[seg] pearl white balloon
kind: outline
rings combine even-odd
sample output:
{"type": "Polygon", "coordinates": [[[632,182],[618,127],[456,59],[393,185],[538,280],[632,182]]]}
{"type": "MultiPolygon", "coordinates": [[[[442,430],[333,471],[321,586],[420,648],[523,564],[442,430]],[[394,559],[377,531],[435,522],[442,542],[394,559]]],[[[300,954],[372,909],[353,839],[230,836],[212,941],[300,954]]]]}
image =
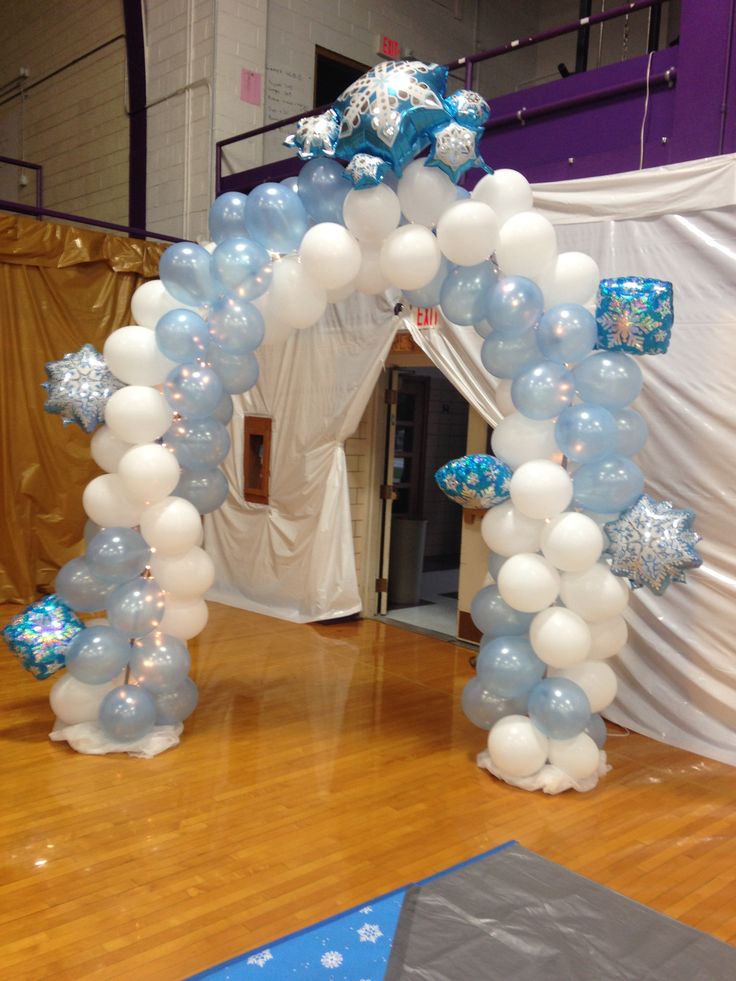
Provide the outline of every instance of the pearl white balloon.
{"type": "Polygon", "coordinates": [[[517,510],[531,518],[542,519],[555,517],[565,510],[572,500],[573,490],[572,480],[564,468],[558,464],[546,459],[538,459],[521,464],[514,473],[509,484],[509,490],[512,502],[517,510]]]}
{"type": "Polygon", "coordinates": [[[567,512],[554,517],[545,525],[541,537],[541,549],[546,558],[562,572],[582,572],[596,563],[600,557],[603,547],[603,537],[598,525],[587,516],[577,512],[567,512]]]}
{"type": "Polygon", "coordinates": [[[129,497],[119,476],[117,473],[100,475],[88,483],[83,492],[82,503],[85,512],[91,520],[101,527],[123,527],[132,528],[138,524],[143,504],[129,497]]]}
{"type": "Polygon", "coordinates": [[[80,723],[97,721],[101,702],[109,691],[123,683],[124,673],[105,684],[91,685],[80,681],[68,673],[65,673],[54,682],[49,694],[50,706],[59,721],[66,725],[75,725],[80,723]]]}
{"type": "Polygon", "coordinates": [[[566,572],[562,574],[561,581],[560,596],[566,606],[590,622],[597,622],[611,618],[622,613],[629,601],[629,586],[625,580],[612,574],[605,563],[598,563],[581,572],[566,572]]]}
{"type": "Polygon", "coordinates": [[[555,420],[532,420],[517,412],[512,412],[499,422],[493,433],[493,454],[513,469],[518,468],[521,464],[536,459],[553,457],[559,460],[561,456],[554,436],[555,420]]]}
{"type": "Polygon", "coordinates": [[[488,752],[494,765],[501,771],[511,777],[520,778],[531,776],[543,766],[547,758],[549,741],[533,724],[528,717],[520,715],[508,715],[498,720],[490,730],[488,738],[488,752]]]}
{"type": "Polygon", "coordinates": [[[380,247],[364,243],[361,248],[362,253],[361,266],[354,282],[355,290],[362,293],[373,295],[381,293],[390,287],[390,283],[383,272],[380,261],[380,247]]]}
{"type": "Polygon", "coordinates": [[[448,260],[458,265],[469,266],[481,263],[491,255],[497,243],[499,234],[499,221],[494,211],[484,202],[470,199],[456,202],[442,214],[437,225],[437,241],[442,252],[448,260]]]}
{"type": "Polygon", "coordinates": [[[200,598],[182,597],[167,593],[166,597],[164,615],[158,629],[163,633],[176,637],[182,640],[188,640],[199,634],[204,628],[208,621],[208,610],[206,602],[200,598]]]}
{"type": "MultiPolygon", "coordinates": [[[[327,294],[328,303],[337,303],[348,298],[350,296],[356,291],[355,280],[354,278],[351,282],[340,288],[332,290],[328,289],[327,294]]],[[[362,252],[361,254],[361,264],[362,262],[362,252]]]]}
{"type": "Polygon", "coordinates": [[[164,556],[181,556],[202,541],[202,526],[200,514],[190,501],[177,497],[168,497],[145,509],[140,516],[140,531],[146,542],[164,556]]]}
{"type": "Polygon", "coordinates": [[[486,175],[480,180],[471,193],[471,199],[485,203],[491,207],[501,223],[518,213],[531,210],[533,202],[532,189],[525,177],[517,171],[509,169],[498,169],[494,174],[486,175]]]}
{"type": "Polygon", "coordinates": [[[441,261],[441,252],[436,238],[424,225],[410,224],[398,228],[387,237],[381,247],[379,257],[380,268],[388,282],[400,289],[411,290],[425,286],[433,280],[440,269],[441,261]]]}
{"type": "Polygon", "coordinates": [[[588,656],[591,660],[605,660],[619,653],[626,643],[628,638],[628,627],[624,617],[619,615],[599,622],[589,624],[591,636],[591,646],[588,656]]]}
{"type": "Polygon", "coordinates": [[[169,294],[160,279],[147,281],[137,288],[133,294],[131,301],[131,310],[133,319],[136,324],[152,329],[156,326],[157,322],[166,312],[176,309],[198,309],[182,303],[169,294]]]}
{"type": "Polygon", "coordinates": [[[170,495],[179,482],[181,469],[174,454],[160,444],[150,443],[135,446],[128,450],[120,460],[118,472],[126,493],[131,499],[139,501],[143,504],[153,504],[170,495]]]}
{"type": "Polygon", "coordinates": [[[538,657],[548,665],[555,668],[566,668],[582,662],[587,656],[591,646],[591,633],[589,625],[579,615],[564,607],[554,606],[543,610],[535,616],[530,626],[530,643],[538,657]]]}
{"type": "Polygon", "coordinates": [[[154,386],[163,383],[171,370],[176,366],[176,362],[170,360],[161,353],[156,342],[155,332],[145,326],[132,325],[119,328],[109,335],[103,347],[103,354],[108,367],[115,377],[129,385],[137,385],[154,386]]]}
{"type": "Polygon", "coordinates": [[[545,308],[548,309],[559,304],[586,304],[595,297],[600,279],[600,270],[593,257],[581,252],[565,252],[557,256],[549,282],[541,282],[545,301],[545,308]]]}
{"type": "Polygon", "coordinates": [[[150,561],[150,567],[154,577],[165,590],[183,598],[199,597],[208,591],[214,582],[215,574],[214,562],[202,548],[196,546],[180,556],[169,557],[155,553],[150,561]]]}
{"type": "Polygon", "coordinates": [[[557,677],[565,677],[579,685],[587,696],[593,713],[599,713],[611,704],[616,697],[617,687],[617,680],[614,672],[607,662],[586,660],[581,663],[564,669],[550,669],[550,675],[557,677]]]}
{"type": "Polygon", "coordinates": [[[542,556],[529,553],[521,553],[509,557],[499,571],[497,581],[498,589],[502,599],[515,610],[530,613],[537,613],[554,603],[560,592],[560,576],[556,569],[542,556]]]}
{"type": "Polygon", "coordinates": [[[521,553],[532,553],[538,551],[541,536],[544,526],[542,521],[530,518],[516,509],[511,501],[505,501],[487,510],[481,522],[481,534],[485,543],[492,552],[502,556],[509,556],[521,553]]]}
{"type": "Polygon", "coordinates": [[[119,439],[106,425],[102,425],[92,435],[90,443],[90,452],[93,459],[100,468],[108,473],[115,472],[123,455],[131,448],[132,444],[119,439]]]}
{"type": "Polygon", "coordinates": [[[515,407],[511,398],[511,391],[512,379],[500,379],[497,384],[494,395],[495,402],[500,412],[504,417],[516,412],[515,407]]]}
{"type": "Polygon", "coordinates": [[[130,385],[114,392],[106,404],[104,412],[106,425],[119,439],[132,444],[151,443],[164,434],[170,427],[173,420],[173,412],[161,393],[154,388],[137,385],[130,385]]]}
{"type": "Polygon", "coordinates": [[[270,289],[252,302],[256,306],[264,319],[265,333],[260,349],[268,347],[275,347],[285,343],[295,332],[295,328],[283,322],[272,305],[270,289]]]}
{"type": "Polygon", "coordinates": [[[424,160],[415,160],[406,167],[398,184],[398,198],[402,212],[407,220],[431,228],[435,226],[443,212],[456,201],[456,187],[446,174],[437,168],[426,166],[424,160]]]}
{"type": "Polygon", "coordinates": [[[315,323],[326,310],[327,299],[324,287],[313,281],[309,274],[296,255],[289,255],[273,263],[273,274],[270,290],[269,306],[283,324],[296,329],[304,329],[315,323]]]}
{"type": "Polygon", "coordinates": [[[355,238],[344,226],[329,222],[321,222],[309,229],[302,240],[299,250],[300,260],[304,268],[313,281],[327,290],[342,289],[353,281],[359,270],[362,258],[359,244],[355,238]]]}
{"type": "Polygon", "coordinates": [[[549,762],[576,780],[582,780],[595,774],[599,768],[600,752],[592,738],[585,733],[581,733],[570,739],[563,740],[549,739],[549,762]]]}
{"type": "Polygon", "coordinates": [[[349,190],[343,205],[343,217],[347,228],[360,242],[380,243],[399,225],[401,214],[400,200],[391,188],[383,183],[375,187],[349,190]]]}
{"type": "Polygon", "coordinates": [[[517,213],[509,218],[501,227],[495,252],[499,267],[505,275],[519,275],[533,279],[555,258],[557,249],[555,228],[544,216],[533,211],[517,213]]]}

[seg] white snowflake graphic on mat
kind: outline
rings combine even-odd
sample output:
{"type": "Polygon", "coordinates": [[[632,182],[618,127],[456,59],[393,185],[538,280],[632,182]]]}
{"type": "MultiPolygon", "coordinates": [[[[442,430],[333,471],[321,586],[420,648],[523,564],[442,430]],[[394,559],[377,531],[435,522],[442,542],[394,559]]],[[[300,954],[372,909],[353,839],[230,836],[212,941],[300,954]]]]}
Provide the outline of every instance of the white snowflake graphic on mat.
{"type": "Polygon", "coordinates": [[[364,923],[357,931],[361,942],[366,942],[375,943],[383,934],[378,924],[364,923]]]}
{"type": "Polygon", "coordinates": [[[326,951],[321,958],[321,964],[326,968],[335,968],[340,967],[343,962],[343,955],[336,951],[326,951]]]}
{"type": "Polygon", "coordinates": [[[246,964],[251,965],[255,965],[259,967],[264,967],[267,962],[274,958],[269,949],[265,949],[256,954],[248,957],[246,964]]]}
{"type": "Polygon", "coordinates": [[[373,907],[369,905],[368,905],[358,910],[362,914],[367,914],[372,912],[373,911],[373,907]]]}

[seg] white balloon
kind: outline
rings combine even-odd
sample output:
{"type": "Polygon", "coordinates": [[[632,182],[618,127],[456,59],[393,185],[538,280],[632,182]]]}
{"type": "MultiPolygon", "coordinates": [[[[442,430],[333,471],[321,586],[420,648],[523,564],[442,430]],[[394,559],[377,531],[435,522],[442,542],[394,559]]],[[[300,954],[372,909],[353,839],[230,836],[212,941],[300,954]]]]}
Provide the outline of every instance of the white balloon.
{"type": "Polygon", "coordinates": [[[336,223],[321,222],[309,229],[302,240],[299,250],[299,258],[304,268],[313,281],[327,290],[337,290],[343,288],[354,280],[359,270],[362,258],[359,244],[353,235],[344,227],[336,223]]]}
{"type": "Polygon", "coordinates": [[[549,739],[549,757],[550,763],[559,768],[575,780],[582,780],[596,773],[598,769],[600,757],[599,749],[593,739],[585,733],[581,733],[574,737],[564,740],[549,739]]]}
{"type": "Polygon", "coordinates": [[[423,225],[410,224],[398,228],[385,239],[379,254],[379,263],[384,277],[397,288],[409,290],[418,289],[430,283],[439,271],[441,263],[441,253],[436,237],[423,225]]]}
{"type": "Polygon", "coordinates": [[[555,438],[555,420],[532,420],[517,412],[512,412],[500,421],[493,432],[493,454],[513,469],[528,461],[543,458],[555,458],[559,461],[561,457],[555,438]]]}
{"type": "Polygon", "coordinates": [[[119,439],[132,444],[151,443],[164,434],[170,427],[173,420],[173,412],[161,393],[151,387],[136,385],[129,385],[115,392],[106,403],[104,412],[106,425],[119,439]]]}
{"type": "Polygon", "coordinates": [[[611,618],[622,613],[629,601],[629,587],[627,581],[612,574],[605,563],[598,563],[581,572],[564,572],[561,578],[560,595],[564,604],[589,622],[597,622],[611,618]]]}
{"type": "Polygon", "coordinates": [[[545,301],[545,308],[549,309],[556,305],[566,303],[585,304],[595,297],[600,279],[599,267],[592,257],[582,252],[565,252],[558,256],[552,270],[549,282],[541,282],[545,301]]]}
{"type": "Polygon", "coordinates": [[[180,556],[169,557],[156,553],[152,556],[150,567],[154,577],[166,591],[183,598],[200,597],[208,591],[214,582],[215,572],[214,564],[210,556],[201,548],[196,546],[180,556]]]}
{"type": "Polygon", "coordinates": [[[85,488],[82,497],[82,504],[85,512],[91,520],[101,527],[133,527],[138,524],[143,504],[129,497],[118,474],[106,474],[94,478],[85,488]]]}
{"type": "Polygon", "coordinates": [[[126,493],[131,499],[139,501],[143,504],[153,504],[170,495],[179,482],[181,469],[174,454],[160,444],[150,443],[135,446],[128,450],[120,460],[118,472],[126,493]]]}
{"type": "Polygon", "coordinates": [[[565,510],[572,499],[573,491],[572,481],[566,470],[558,464],[546,459],[537,459],[521,464],[514,473],[509,484],[509,492],[515,508],[530,518],[542,519],[555,517],[565,510]]]}
{"type": "Polygon", "coordinates": [[[605,661],[596,661],[586,660],[581,663],[564,669],[553,669],[549,672],[551,676],[567,678],[580,686],[587,696],[593,713],[599,713],[612,703],[616,696],[617,688],[617,681],[615,673],[605,661]]]}
{"type": "Polygon", "coordinates": [[[456,201],[456,187],[446,174],[437,168],[426,166],[424,160],[415,160],[406,167],[398,183],[398,198],[401,210],[408,221],[432,228],[446,209],[456,201]]]}
{"type": "Polygon", "coordinates": [[[511,391],[512,379],[502,379],[498,381],[494,396],[496,404],[503,417],[508,416],[516,411],[515,407],[511,398],[511,391]]]}
{"type": "Polygon", "coordinates": [[[199,634],[207,624],[208,618],[208,610],[206,602],[199,598],[183,597],[166,593],[164,615],[158,628],[161,632],[178,638],[182,640],[188,640],[199,634]]]}
{"type": "Polygon", "coordinates": [[[137,288],[133,294],[131,301],[131,311],[134,322],[151,329],[155,327],[159,319],[167,312],[174,309],[198,309],[182,303],[169,294],[160,279],[147,281],[137,288]]]}
{"type": "Polygon", "coordinates": [[[144,326],[130,325],[118,329],[108,336],[103,348],[103,354],[108,367],[114,376],[129,385],[139,385],[154,386],[163,383],[176,364],[161,353],[157,345],[155,332],[144,326]]]}
{"type": "Polygon", "coordinates": [[[587,516],[577,512],[567,512],[551,519],[544,527],[541,537],[541,549],[546,558],[562,572],[581,572],[591,567],[600,557],[603,547],[603,537],[598,525],[587,516]]]}
{"type": "Polygon", "coordinates": [[[80,681],[68,673],[64,673],[53,685],[49,694],[50,707],[59,721],[66,725],[75,725],[80,723],[97,721],[101,702],[109,691],[123,683],[124,673],[109,682],[99,685],[91,685],[80,681]]]}
{"type": "Polygon", "coordinates": [[[544,765],[547,758],[549,740],[536,728],[528,717],[520,715],[508,715],[498,720],[490,730],[488,738],[488,751],[494,765],[505,774],[517,778],[532,776],[544,765]]]}
{"type": "Polygon", "coordinates": [[[275,347],[284,343],[295,333],[295,328],[283,322],[271,303],[271,295],[270,290],[251,302],[256,306],[263,317],[265,325],[265,335],[260,348],[275,347]]]}
{"type": "Polygon", "coordinates": [[[497,579],[498,590],[503,600],[511,607],[522,612],[537,613],[549,606],[557,599],[560,589],[560,576],[556,569],[542,556],[530,553],[521,553],[509,557],[499,571],[497,579]]]}
{"type": "Polygon", "coordinates": [[[343,215],[347,229],[361,242],[380,243],[399,225],[401,214],[400,200],[391,188],[383,183],[374,187],[349,190],[343,205],[343,215]]]}
{"type": "Polygon", "coordinates": [[[309,274],[296,255],[289,255],[273,263],[273,279],[269,290],[270,296],[269,305],[283,324],[296,329],[304,329],[315,323],[326,310],[327,299],[324,287],[313,281],[309,274]]]}
{"type": "Polygon", "coordinates": [[[354,283],[356,291],[372,295],[382,293],[391,286],[383,272],[380,262],[380,247],[368,244],[363,244],[361,249],[362,253],[361,266],[354,283]]]}
{"type": "MultiPolygon", "coordinates": [[[[327,290],[327,295],[328,303],[338,303],[352,295],[356,291],[355,280],[354,278],[352,281],[339,289],[327,290]]],[[[361,255],[361,264],[362,262],[362,253],[361,255]]]]}
{"type": "Polygon", "coordinates": [[[482,262],[490,256],[497,244],[499,233],[499,221],[494,211],[482,201],[468,199],[455,203],[442,214],[437,225],[437,241],[442,252],[450,261],[458,265],[471,266],[482,262]]]}
{"type": "Polygon", "coordinates": [[[501,226],[496,251],[496,258],[503,273],[507,275],[519,275],[533,279],[550,263],[555,259],[557,247],[554,227],[544,216],[533,211],[525,211],[512,216],[501,226]]]}
{"type": "Polygon", "coordinates": [[[555,668],[565,668],[582,662],[587,656],[591,646],[591,635],[590,626],[574,612],[563,607],[554,606],[543,610],[535,616],[530,626],[530,643],[538,657],[548,665],[555,668]]]}
{"type": "Polygon", "coordinates": [[[90,443],[90,453],[96,464],[103,470],[109,473],[115,472],[122,456],[130,449],[133,444],[120,440],[106,425],[102,425],[93,434],[90,443]]]}
{"type": "Polygon", "coordinates": [[[481,534],[485,543],[492,552],[502,556],[509,556],[521,553],[532,553],[538,551],[541,536],[544,526],[542,521],[532,519],[518,511],[511,501],[505,501],[487,510],[481,522],[481,534]]]}
{"type": "Polygon", "coordinates": [[[593,660],[605,660],[619,653],[626,643],[628,636],[628,627],[624,617],[619,615],[612,618],[589,624],[591,636],[591,646],[588,657],[593,660]]]}
{"type": "Polygon", "coordinates": [[[486,175],[480,180],[471,193],[471,199],[485,203],[493,209],[501,223],[518,213],[528,211],[532,208],[533,198],[531,186],[523,175],[512,169],[498,169],[494,174],[486,175]]]}
{"type": "Polygon", "coordinates": [[[168,497],[144,509],[140,516],[140,530],[143,537],[149,545],[165,556],[181,556],[202,541],[202,524],[199,512],[189,501],[178,497],[168,497]]]}

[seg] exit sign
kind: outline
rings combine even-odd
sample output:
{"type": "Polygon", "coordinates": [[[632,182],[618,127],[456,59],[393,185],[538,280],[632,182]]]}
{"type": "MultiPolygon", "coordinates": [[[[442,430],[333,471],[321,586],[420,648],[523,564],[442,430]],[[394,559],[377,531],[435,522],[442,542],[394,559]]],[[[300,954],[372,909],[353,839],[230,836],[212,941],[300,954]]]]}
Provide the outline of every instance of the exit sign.
{"type": "Polygon", "coordinates": [[[380,54],[388,58],[395,59],[400,58],[401,54],[401,46],[399,41],[383,35],[380,40],[379,51],[380,54]]]}

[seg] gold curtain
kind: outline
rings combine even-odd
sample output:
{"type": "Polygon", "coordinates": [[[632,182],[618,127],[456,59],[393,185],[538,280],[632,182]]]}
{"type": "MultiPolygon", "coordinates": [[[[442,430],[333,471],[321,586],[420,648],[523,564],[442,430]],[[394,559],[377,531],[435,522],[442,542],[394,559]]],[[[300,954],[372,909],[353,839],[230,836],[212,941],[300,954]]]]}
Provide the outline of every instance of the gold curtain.
{"type": "Polygon", "coordinates": [[[29,603],[41,592],[52,591],[58,567],[82,552],[82,533],[86,518],[81,503],[83,488],[99,471],[89,455],[89,435],[75,424],[63,426],[60,417],[43,412],[46,393],[40,386],[47,377],[43,366],[91,342],[100,352],[106,338],[114,329],[130,323],[130,297],[143,280],[157,276],[159,258],[165,246],[14,216],[0,216],[0,333],[2,348],[0,392],[3,526],[0,532],[0,597],[1,601],[29,603]]]}

